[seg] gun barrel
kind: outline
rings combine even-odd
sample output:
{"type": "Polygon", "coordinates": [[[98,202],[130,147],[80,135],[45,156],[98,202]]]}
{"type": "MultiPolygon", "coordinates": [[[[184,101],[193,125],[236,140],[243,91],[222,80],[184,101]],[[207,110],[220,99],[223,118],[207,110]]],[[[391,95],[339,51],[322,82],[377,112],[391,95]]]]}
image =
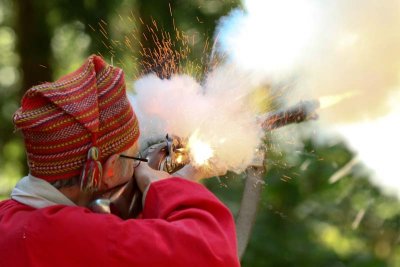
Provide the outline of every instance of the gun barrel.
{"type": "Polygon", "coordinates": [[[315,111],[319,106],[319,100],[308,100],[306,101],[302,101],[293,106],[289,107],[290,108],[280,110],[267,114],[261,124],[263,129],[266,131],[270,131],[274,129],[278,128],[294,123],[299,123],[305,121],[318,119],[318,116],[315,111]]]}

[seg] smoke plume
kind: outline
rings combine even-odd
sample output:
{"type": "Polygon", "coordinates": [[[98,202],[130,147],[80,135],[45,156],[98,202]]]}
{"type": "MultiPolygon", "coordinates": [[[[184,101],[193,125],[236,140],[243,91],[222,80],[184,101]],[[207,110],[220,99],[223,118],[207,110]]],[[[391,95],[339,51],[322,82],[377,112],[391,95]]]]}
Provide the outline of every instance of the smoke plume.
{"type": "Polygon", "coordinates": [[[295,102],[302,99],[314,98],[323,99],[327,96],[333,96],[336,104],[319,111],[320,120],[333,127],[348,141],[350,147],[354,149],[359,158],[371,168],[378,183],[389,188],[396,188],[400,197],[400,186],[396,180],[397,153],[400,149],[397,126],[400,121],[400,113],[397,107],[400,93],[400,0],[377,1],[373,0],[338,1],[294,0],[267,0],[263,1],[244,0],[245,10],[236,10],[221,20],[216,34],[219,52],[225,54],[231,62],[246,71],[252,71],[272,83],[277,82],[290,85],[292,89],[285,97],[285,102],[295,102]]]}
{"type": "MultiPolygon", "coordinates": [[[[393,147],[395,152],[400,150],[398,138],[386,133],[395,132],[390,127],[399,123],[399,112],[394,113],[389,103],[399,91],[400,77],[400,0],[353,0],[322,1],[312,0],[244,0],[245,10],[235,9],[228,16],[221,19],[215,34],[216,50],[211,54],[226,60],[211,72],[201,84],[189,76],[177,75],[168,80],[161,80],[154,75],[148,75],[135,82],[134,89],[137,93],[133,99],[141,124],[142,137],[160,139],[167,133],[188,137],[193,134],[210,143],[215,152],[215,159],[220,167],[239,172],[250,164],[255,150],[260,143],[262,132],[256,121],[257,109],[253,100],[258,87],[265,84],[291,87],[289,93],[281,93],[282,97],[276,100],[291,103],[304,99],[315,98],[322,99],[327,96],[334,96],[338,103],[320,111],[321,119],[334,127],[348,139],[350,145],[377,174],[383,184],[389,184],[395,174],[390,166],[396,166],[395,157],[383,151],[384,147],[393,147]],[[383,153],[387,158],[377,160],[370,155],[382,157],[383,153]],[[378,146],[370,146],[371,142],[377,142],[378,146]]],[[[258,103],[265,104],[268,97],[258,103]]]]}
{"type": "Polygon", "coordinates": [[[228,16],[222,19],[219,25],[217,35],[220,53],[224,53],[236,64],[244,69],[259,73],[273,81],[277,79],[281,82],[296,79],[296,84],[288,101],[298,98],[312,97],[317,98],[322,96],[352,93],[352,97],[345,98],[338,106],[323,111],[324,118],[332,122],[348,122],[368,118],[375,118],[391,112],[387,102],[393,92],[399,90],[400,76],[400,2],[396,0],[379,1],[371,0],[339,1],[291,0],[268,0],[264,1],[248,0],[245,3],[246,10],[235,10],[228,16]]]}
{"type": "Polygon", "coordinates": [[[247,100],[251,83],[250,76],[236,71],[233,67],[221,66],[208,75],[203,86],[188,75],[174,75],[169,79],[161,80],[156,75],[152,74],[143,77],[134,83],[134,89],[136,93],[132,100],[140,122],[142,141],[162,139],[166,133],[188,138],[193,134],[202,141],[208,143],[214,151],[212,162],[214,168],[239,172],[243,171],[252,161],[254,153],[260,142],[261,132],[260,126],[257,122],[255,114],[250,108],[247,100]]]}

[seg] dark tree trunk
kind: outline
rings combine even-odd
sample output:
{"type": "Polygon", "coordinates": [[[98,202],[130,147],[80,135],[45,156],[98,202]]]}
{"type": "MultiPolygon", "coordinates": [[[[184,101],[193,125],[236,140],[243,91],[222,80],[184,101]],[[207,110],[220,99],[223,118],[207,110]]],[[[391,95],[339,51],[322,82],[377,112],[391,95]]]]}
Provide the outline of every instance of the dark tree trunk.
{"type": "Polygon", "coordinates": [[[50,64],[51,54],[51,35],[50,28],[46,21],[47,9],[44,1],[24,0],[15,0],[17,14],[16,21],[16,31],[18,38],[17,43],[17,47],[20,58],[20,64],[22,72],[21,89],[20,96],[22,96],[24,92],[32,86],[48,81],[52,81],[52,68],[50,64]]]}
{"type": "MultiPolygon", "coordinates": [[[[21,82],[21,86],[17,96],[20,100],[27,89],[35,85],[52,80],[52,66],[50,65],[51,51],[51,33],[48,25],[46,22],[47,9],[42,1],[26,0],[15,0],[16,13],[15,28],[17,36],[17,49],[20,56],[21,82]]],[[[27,173],[28,169],[26,165],[24,165],[23,173],[27,173]]]]}

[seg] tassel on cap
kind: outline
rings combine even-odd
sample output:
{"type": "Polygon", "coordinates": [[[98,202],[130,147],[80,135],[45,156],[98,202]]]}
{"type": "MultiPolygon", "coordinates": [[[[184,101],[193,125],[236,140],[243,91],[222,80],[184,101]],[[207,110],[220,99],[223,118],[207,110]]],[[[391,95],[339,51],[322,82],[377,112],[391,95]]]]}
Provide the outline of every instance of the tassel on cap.
{"type": "MultiPolygon", "coordinates": [[[[126,150],[136,143],[139,136],[139,127],[137,119],[126,93],[126,88],[124,74],[122,69],[109,65],[99,56],[91,55],[82,66],[75,71],[64,76],[54,82],[42,83],[27,90],[21,102],[21,106],[16,112],[13,117],[15,128],[22,131],[28,158],[29,171],[34,176],[50,182],[68,179],[81,175],[85,166],[86,156],[90,147],[95,146],[101,152],[98,159],[102,163],[112,155],[126,150]],[[92,144],[89,148],[82,150],[82,144],[92,144]]],[[[98,172],[98,164],[94,162],[92,168],[94,172],[98,172]]],[[[87,165],[86,173],[82,176],[86,177],[90,169],[87,165]]],[[[87,178],[85,178],[83,185],[87,184],[87,178]]]]}
{"type": "Polygon", "coordinates": [[[89,149],[87,156],[87,159],[82,171],[80,180],[81,182],[80,187],[82,191],[87,192],[93,192],[97,191],[100,187],[102,179],[102,167],[101,162],[97,159],[99,159],[99,149],[94,146],[89,149]]]}

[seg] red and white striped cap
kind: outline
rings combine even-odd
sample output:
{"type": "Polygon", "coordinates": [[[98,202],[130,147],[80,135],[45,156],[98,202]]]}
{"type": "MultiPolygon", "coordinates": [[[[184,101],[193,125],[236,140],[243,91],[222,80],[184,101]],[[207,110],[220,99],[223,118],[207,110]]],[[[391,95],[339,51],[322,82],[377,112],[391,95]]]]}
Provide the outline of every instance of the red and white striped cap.
{"type": "Polygon", "coordinates": [[[126,95],[126,88],[123,71],[119,68],[109,65],[99,56],[91,55],[79,69],[55,82],[42,84],[31,88],[26,92],[22,100],[21,106],[14,115],[14,123],[16,128],[21,130],[23,134],[28,158],[28,164],[32,175],[39,177],[50,182],[55,180],[66,179],[80,175],[87,158],[88,150],[95,145],[99,151],[99,160],[102,164],[110,155],[122,152],[132,146],[137,140],[139,136],[138,121],[126,95]]]}

